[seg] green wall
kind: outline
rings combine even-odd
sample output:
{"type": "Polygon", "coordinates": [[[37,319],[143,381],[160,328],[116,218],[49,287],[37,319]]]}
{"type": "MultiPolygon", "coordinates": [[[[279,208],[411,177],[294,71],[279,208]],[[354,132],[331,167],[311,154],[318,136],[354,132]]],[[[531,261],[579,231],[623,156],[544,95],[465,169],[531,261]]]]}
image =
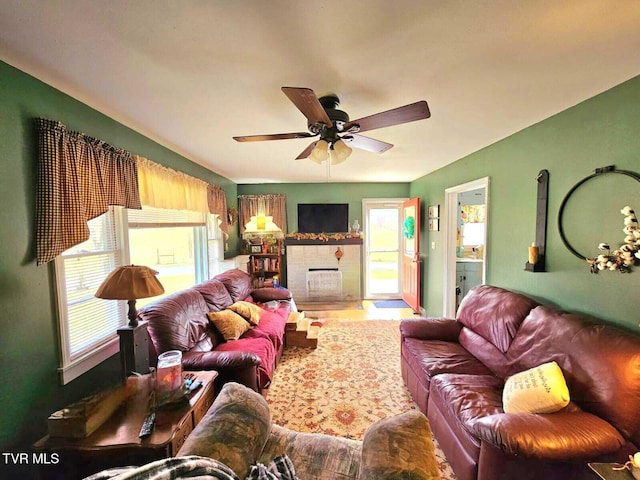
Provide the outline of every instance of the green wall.
{"type": "MultiPolygon", "coordinates": [[[[571,254],[561,241],[557,221],[560,206],[568,190],[599,167],[613,165],[620,169],[640,172],[640,77],[636,77],[620,85],[411,183],[410,196],[420,196],[423,203],[444,205],[445,189],[483,177],[489,177],[489,211],[487,283],[523,292],[567,309],[588,313],[638,332],[640,299],[640,266],[629,274],[605,271],[596,275],[590,274],[586,263],[571,254]],[[528,246],[535,240],[535,225],[537,185],[534,179],[542,168],[549,171],[549,194],[546,273],[524,272],[528,246]]],[[[589,181],[579,188],[567,203],[563,224],[568,240],[584,256],[598,255],[597,243],[608,242],[616,249],[623,241],[623,217],[618,211],[627,204],[640,213],[640,183],[623,175],[609,174],[589,181]]],[[[428,315],[442,315],[443,280],[445,233],[441,232],[423,232],[422,251],[427,254],[423,278],[425,287],[424,302],[428,315]],[[429,248],[432,241],[436,241],[436,250],[429,248]]]]}
{"type": "MultiPolygon", "coordinates": [[[[0,440],[1,450],[24,449],[46,431],[46,418],[52,412],[108,384],[117,382],[119,374],[119,360],[117,355],[63,387],[59,384],[58,365],[58,342],[53,270],[52,265],[35,266],[34,209],[36,170],[36,138],[33,126],[33,117],[44,117],[60,121],[71,129],[78,130],[167,166],[224,187],[230,207],[237,204],[237,191],[234,183],[184,158],[32,77],[0,61],[0,176],[2,184],[0,199],[2,205],[0,227],[0,293],[2,312],[0,316],[0,385],[0,440]]],[[[231,255],[237,250],[238,236],[234,233],[229,241],[231,255]]]]}
{"type": "MultiPolygon", "coordinates": [[[[488,283],[521,291],[569,309],[591,313],[612,322],[638,331],[639,315],[640,267],[626,276],[613,271],[590,275],[585,263],[572,256],[561,243],[556,222],[557,212],[567,190],[598,167],[614,164],[621,169],[640,171],[640,76],[411,183],[236,185],[144,137],[83,104],[0,61],[0,167],[2,211],[0,225],[0,296],[2,303],[0,346],[2,390],[0,394],[0,442],[3,451],[25,448],[46,430],[46,417],[51,412],[118,379],[119,369],[117,355],[64,387],[59,385],[55,298],[52,266],[35,267],[33,235],[36,158],[36,146],[32,117],[48,117],[130,151],[225,188],[229,206],[237,205],[237,194],[281,193],[287,195],[288,231],[297,230],[296,203],[349,202],[351,222],[362,219],[361,198],[421,196],[422,205],[444,204],[444,189],[485,176],[490,177],[489,204],[488,283]],[[536,175],[542,168],[550,171],[547,273],[524,272],[528,245],[533,241],[535,228],[536,175]]],[[[640,212],[639,184],[616,175],[599,179],[579,190],[568,206],[565,228],[580,251],[596,254],[595,246],[603,240],[616,245],[623,240],[621,208],[628,203],[640,212]]],[[[422,232],[422,251],[427,254],[424,266],[424,304],[429,315],[439,315],[442,310],[444,232],[422,232]],[[436,250],[425,248],[435,240],[436,250]]],[[[234,232],[230,240],[230,255],[237,250],[238,238],[234,232]]]]}
{"type": "Polygon", "coordinates": [[[348,203],[350,226],[356,218],[362,226],[363,222],[362,215],[362,198],[406,198],[409,194],[409,183],[311,183],[307,184],[238,184],[238,195],[271,194],[286,194],[286,200],[288,232],[297,231],[297,203],[348,203]]]}

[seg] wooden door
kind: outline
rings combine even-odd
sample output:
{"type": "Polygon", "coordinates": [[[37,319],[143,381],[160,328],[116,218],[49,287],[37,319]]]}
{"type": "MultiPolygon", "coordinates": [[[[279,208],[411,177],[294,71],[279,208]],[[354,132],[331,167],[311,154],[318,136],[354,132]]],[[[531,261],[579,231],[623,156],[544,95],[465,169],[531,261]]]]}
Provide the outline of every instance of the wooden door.
{"type": "Polygon", "coordinates": [[[402,210],[403,239],[402,266],[402,292],[403,300],[416,312],[420,311],[421,274],[420,263],[420,207],[419,198],[412,198],[403,203],[402,210]]]}

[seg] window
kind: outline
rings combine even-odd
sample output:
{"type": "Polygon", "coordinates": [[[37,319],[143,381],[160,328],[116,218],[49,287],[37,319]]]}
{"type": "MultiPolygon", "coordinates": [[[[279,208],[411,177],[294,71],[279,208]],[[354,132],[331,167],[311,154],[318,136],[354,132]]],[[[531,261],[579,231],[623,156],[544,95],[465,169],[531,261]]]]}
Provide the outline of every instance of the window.
{"type": "Polygon", "coordinates": [[[116,267],[125,263],[121,231],[122,219],[122,207],[110,207],[108,212],[88,222],[90,239],[66,251],[55,259],[55,268],[58,299],[59,321],[59,329],[61,344],[61,367],[59,371],[64,385],[118,351],[117,329],[126,323],[125,302],[101,300],[95,297],[95,292],[107,275],[116,267]]]}
{"type": "MultiPolygon", "coordinates": [[[[208,276],[206,215],[199,212],[145,207],[141,210],[128,210],[128,243],[131,263],[149,266],[159,272],[158,278],[165,289],[164,296],[204,281],[208,276]]],[[[162,296],[137,300],[137,306],[141,307],[156,300],[162,296]]]]}
{"type": "MultiPolygon", "coordinates": [[[[95,297],[96,290],[112,270],[121,265],[131,263],[148,266],[160,272],[158,277],[165,289],[165,295],[187,288],[208,278],[209,272],[218,273],[216,266],[222,261],[222,238],[216,216],[193,212],[145,207],[141,210],[127,210],[120,207],[111,207],[107,213],[88,222],[90,233],[89,240],[66,251],[55,260],[55,267],[58,296],[59,326],[61,345],[61,378],[64,385],[116,353],[120,349],[116,330],[128,322],[126,301],[103,300],[95,297]]],[[[138,299],[136,304],[138,308],[159,298],[138,299]]]]}

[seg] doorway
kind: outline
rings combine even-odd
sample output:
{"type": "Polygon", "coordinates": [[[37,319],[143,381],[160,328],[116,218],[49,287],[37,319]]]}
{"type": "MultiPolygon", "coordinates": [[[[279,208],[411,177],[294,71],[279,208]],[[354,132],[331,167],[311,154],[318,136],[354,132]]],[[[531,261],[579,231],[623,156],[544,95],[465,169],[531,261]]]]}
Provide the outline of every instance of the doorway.
{"type": "Polygon", "coordinates": [[[445,250],[445,270],[443,304],[443,315],[448,318],[455,318],[458,305],[468,290],[476,285],[485,283],[486,279],[488,217],[489,181],[488,176],[464,184],[449,188],[445,190],[445,231],[446,235],[445,250]]]}
{"type": "Polygon", "coordinates": [[[401,299],[401,227],[402,205],[405,199],[363,199],[362,203],[364,238],[363,284],[364,290],[364,298],[373,300],[380,299],[401,299]]]}

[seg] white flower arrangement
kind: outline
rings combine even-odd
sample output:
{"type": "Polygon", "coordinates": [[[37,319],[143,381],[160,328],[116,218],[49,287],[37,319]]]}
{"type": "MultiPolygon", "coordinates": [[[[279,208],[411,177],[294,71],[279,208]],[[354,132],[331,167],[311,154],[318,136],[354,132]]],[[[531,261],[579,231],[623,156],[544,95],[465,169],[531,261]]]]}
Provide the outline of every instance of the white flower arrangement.
{"type": "Polygon", "coordinates": [[[634,210],[626,206],[621,210],[621,214],[625,215],[623,232],[625,233],[624,244],[617,250],[611,251],[609,244],[605,243],[600,243],[597,249],[608,253],[603,253],[593,258],[586,259],[590,266],[591,273],[597,273],[602,270],[618,271],[622,273],[627,273],[631,271],[631,267],[635,265],[640,265],[640,227],[634,210]]]}
{"type": "Polygon", "coordinates": [[[638,452],[633,455],[629,455],[629,459],[626,463],[619,467],[612,467],[612,470],[623,470],[627,469],[631,472],[634,478],[640,480],[640,452],[638,452]]]}

